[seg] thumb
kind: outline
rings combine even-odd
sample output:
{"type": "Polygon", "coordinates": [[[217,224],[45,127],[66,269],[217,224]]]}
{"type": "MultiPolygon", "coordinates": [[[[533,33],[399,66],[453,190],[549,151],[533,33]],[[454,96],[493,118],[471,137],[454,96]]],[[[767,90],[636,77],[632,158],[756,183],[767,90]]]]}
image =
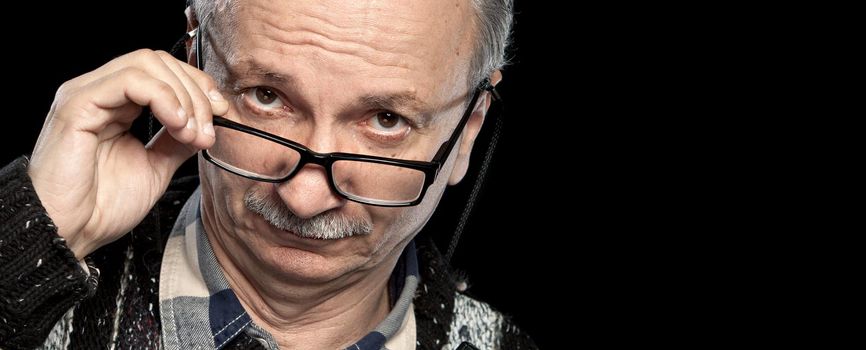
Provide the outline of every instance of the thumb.
{"type": "Polygon", "coordinates": [[[151,140],[146,147],[150,163],[156,173],[160,176],[162,188],[166,187],[174,174],[183,163],[192,156],[196,154],[197,150],[190,145],[184,144],[173,138],[163,127],[151,140]]]}

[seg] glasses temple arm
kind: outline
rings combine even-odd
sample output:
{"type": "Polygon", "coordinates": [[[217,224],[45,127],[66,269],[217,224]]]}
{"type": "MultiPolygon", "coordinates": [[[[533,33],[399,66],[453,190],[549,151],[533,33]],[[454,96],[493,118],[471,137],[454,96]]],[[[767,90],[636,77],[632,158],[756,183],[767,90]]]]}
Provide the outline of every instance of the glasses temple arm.
{"type": "MultiPolygon", "coordinates": [[[[435,155],[433,159],[438,166],[437,173],[446,160],[445,158],[451,151],[459,138],[453,135],[452,138],[443,143],[435,155]]],[[[455,131],[455,134],[461,133],[471,114],[472,109],[479,98],[480,94],[476,94],[470,102],[470,108],[460,121],[455,131]]],[[[495,87],[491,85],[488,79],[485,79],[478,88],[490,92],[493,96],[494,100],[499,101],[501,98],[495,87]]]]}
{"type": "Polygon", "coordinates": [[[201,30],[203,23],[201,23],[199,27],[191,32],[194,35],[195,43],[196,66],[199,70],[203,70],[204,66],[202,56],[203,58],[202,51],[202,41],[201,37],[203,36],[203,31],[201,30]]]}

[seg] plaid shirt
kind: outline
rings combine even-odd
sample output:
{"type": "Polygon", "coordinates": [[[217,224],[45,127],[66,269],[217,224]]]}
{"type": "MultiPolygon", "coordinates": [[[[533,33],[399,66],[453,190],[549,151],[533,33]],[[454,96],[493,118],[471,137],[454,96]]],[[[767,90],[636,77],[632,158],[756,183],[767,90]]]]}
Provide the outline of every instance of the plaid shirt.
{"type": "MultiPolygon", "coordinates": [[[[254,323],[228,284],[216,259],[201,222],[200,201],[201,195],[199,187],[185,204],[175,224],[165,249],[161,267],[159,294],[163,349],[220,349],[228,344],[242,332],[257,340],[269,349],[278,349],[278,345],[271,334],[254,323]]],[[[361,350],[400,349],[415,349],[415,322],[412,299],[418,284],[418,268],[414,242],[408,245],[397,264],[390,280],[389,290],[393,303],[389,315],[376,328],[347,349],[361,350]]]]}

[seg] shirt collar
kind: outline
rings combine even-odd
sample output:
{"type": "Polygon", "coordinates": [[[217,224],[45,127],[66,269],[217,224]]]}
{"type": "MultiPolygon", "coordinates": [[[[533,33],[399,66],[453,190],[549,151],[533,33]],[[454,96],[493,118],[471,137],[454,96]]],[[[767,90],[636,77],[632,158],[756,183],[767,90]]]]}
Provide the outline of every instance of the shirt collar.
{"type": "MultiPolygon", "coordinates": [[[[189,348],[220,349],[243,332],[263,343],[267,348],[276,348],[276,342],[268,332],[255,325],[229,286],[215,257],[201,222],[200,201],[200,186],[185,204],[173,228],[165,248],[161,267],[159,292],[161,321],[162,325],[161,337],[164,349],[184,349],[189,348]]],[[[415,330],[412,301],[418,282],[418,265],[414,242],[409,243],[401,256],[391,276],[389,290],[393,303],[389,315],[373,330],[348,349],[371,350],[405,348],[406,343],[414,347],[415,330]]]]}

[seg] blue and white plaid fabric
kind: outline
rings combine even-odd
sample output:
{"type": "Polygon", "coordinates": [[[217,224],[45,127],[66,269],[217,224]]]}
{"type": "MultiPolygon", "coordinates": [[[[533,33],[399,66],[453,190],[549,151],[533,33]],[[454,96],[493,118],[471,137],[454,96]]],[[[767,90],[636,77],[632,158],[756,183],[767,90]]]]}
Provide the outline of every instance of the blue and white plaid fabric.
{"type": "MultiPolygon", "coordinates": [[[[175,224],[166,246],[161,266],[159,295],[160,299],[162,349],[220,349],[242,332],[259,341],[268,349],[278,349],[277,343],[268,332],[254,324],[223,275],[204,231],[200,217],[200,187],[185,204],[175,224]]],[[[418,282],[418,266],[414,243],[409,243],[391,276],[390,291],[394,302],[390,314],[372,331],[347,349],[361,350],[400,349],[415,349],[415,323],[412,301],[418,282]]]]}

